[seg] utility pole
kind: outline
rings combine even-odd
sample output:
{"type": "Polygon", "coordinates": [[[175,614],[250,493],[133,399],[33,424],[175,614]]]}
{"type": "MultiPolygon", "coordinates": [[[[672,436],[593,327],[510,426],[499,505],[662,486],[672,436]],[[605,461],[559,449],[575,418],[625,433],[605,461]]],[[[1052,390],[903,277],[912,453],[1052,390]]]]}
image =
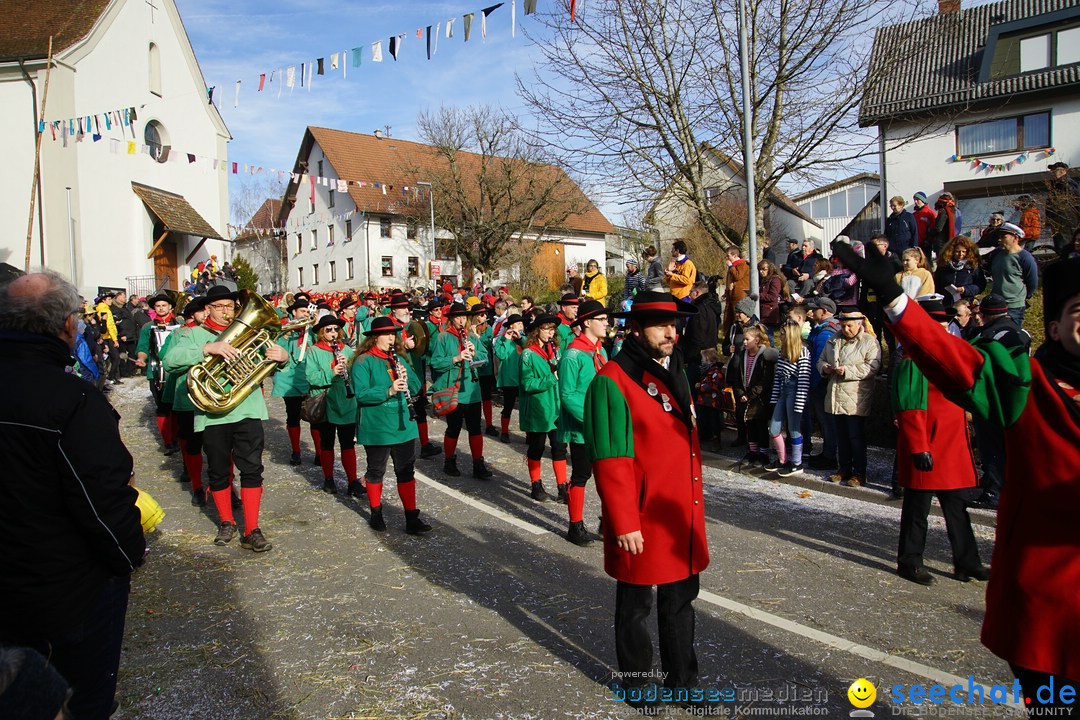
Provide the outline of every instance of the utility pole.
{"type": "MultiPolygon", "coordinates": [[[[747,15],[745,0],[738,0],[739,52],[742,77],[743,135],[743,154],[744,174],[747,193],[747,203],[748,261],[750,265],[750,292],[755,296],[759,295],[759,275],[756,269],[757,241],[756,232],[756,199],[754,155],[752,141],[751,88],[749,68],[747,15]]],[[[760,317],[760,302],[755,300],[756,311],[760,317]]]]}

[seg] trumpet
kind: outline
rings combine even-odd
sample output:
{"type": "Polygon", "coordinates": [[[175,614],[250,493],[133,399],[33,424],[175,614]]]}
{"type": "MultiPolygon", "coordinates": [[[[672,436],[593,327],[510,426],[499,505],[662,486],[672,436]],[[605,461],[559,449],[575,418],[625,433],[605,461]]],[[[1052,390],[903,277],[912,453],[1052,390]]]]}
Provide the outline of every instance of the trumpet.
{"type": "Polygon", "coordinates": [[[346,391],[346,397],[350,399],[354,398],[355,396],[344,355],[340,351],[344,346],[344,342],[342,345],[334,354],[336,364],[346,367],[346,371],[343,377],[344,386],[346,391]]]}
{"type": "MultiPolygon", "coordinates": [[[[398,356],[394,355],[389,361],[391,373],[393,380],[403,380],[407,379],[407,374],[404,366],[401,362],[398,356]]],[[[409,414],[409,420],[416,421],[415,400],[406,386],[404,394],[409,414]]]]}

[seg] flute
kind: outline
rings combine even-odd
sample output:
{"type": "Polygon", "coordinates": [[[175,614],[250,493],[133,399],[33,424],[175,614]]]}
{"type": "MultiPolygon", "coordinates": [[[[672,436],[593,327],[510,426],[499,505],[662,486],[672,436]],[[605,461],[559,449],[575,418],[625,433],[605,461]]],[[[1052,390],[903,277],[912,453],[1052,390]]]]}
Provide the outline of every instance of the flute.
{"type": "MultiPolygon", "coordinates": [[[[398,356],[394,355],[389,361],[393,380],[407,379],[406,371],[398,356]]],[[[414,421],[416,420],[415,403],[415,399],[406,386],[403,392],[408,410],[409,414],[409,419],[414,421]]]]}
{"type": "MultiPolygon", "coordinates": [[[[354,398],[354,393],[350,377],[347,368],[343,378],[344,384],[346,391],[346,397],[350,399],[354,398]]],[[[335,362],[341,366],[346,367],[345,359],[340,351],[335,351],[335,362]]],[[[342,348],[344,347],[344,343],[342,343],[342,348]]]]}

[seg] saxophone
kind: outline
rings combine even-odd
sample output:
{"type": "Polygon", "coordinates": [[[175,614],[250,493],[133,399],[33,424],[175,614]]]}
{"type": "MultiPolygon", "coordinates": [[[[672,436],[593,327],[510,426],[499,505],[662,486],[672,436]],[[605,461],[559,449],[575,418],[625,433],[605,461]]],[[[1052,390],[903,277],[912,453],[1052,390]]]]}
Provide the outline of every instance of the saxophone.
{"type": "Polygon", "coordinates": [[[263,353],[281,334],[314,324],[316,318],[310,317],[292,324],[283,326],[273,307],[255,292],[241,289],[239,297],[244,306],[228,327],[218,335],[217,340],[226,342],[242,353],[236,360],[229,362],[218,356],[206,356],[203,361],[191,367],[188,373],[187,384],[192,402],[203,412],[222,415],[234,409],[276,369],[277,363],[265,359],[263,353]]]}

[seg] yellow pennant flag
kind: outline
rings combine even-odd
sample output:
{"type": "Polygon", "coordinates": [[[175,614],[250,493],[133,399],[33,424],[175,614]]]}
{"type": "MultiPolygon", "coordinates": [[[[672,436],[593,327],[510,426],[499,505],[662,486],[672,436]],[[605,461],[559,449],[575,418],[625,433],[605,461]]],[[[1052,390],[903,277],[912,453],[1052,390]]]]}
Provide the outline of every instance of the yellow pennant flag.
{"type": "Polygon", "coordinates": [[[133,141],[127,141],[127,154],[136,154],[136,143],[133,141]]]}

